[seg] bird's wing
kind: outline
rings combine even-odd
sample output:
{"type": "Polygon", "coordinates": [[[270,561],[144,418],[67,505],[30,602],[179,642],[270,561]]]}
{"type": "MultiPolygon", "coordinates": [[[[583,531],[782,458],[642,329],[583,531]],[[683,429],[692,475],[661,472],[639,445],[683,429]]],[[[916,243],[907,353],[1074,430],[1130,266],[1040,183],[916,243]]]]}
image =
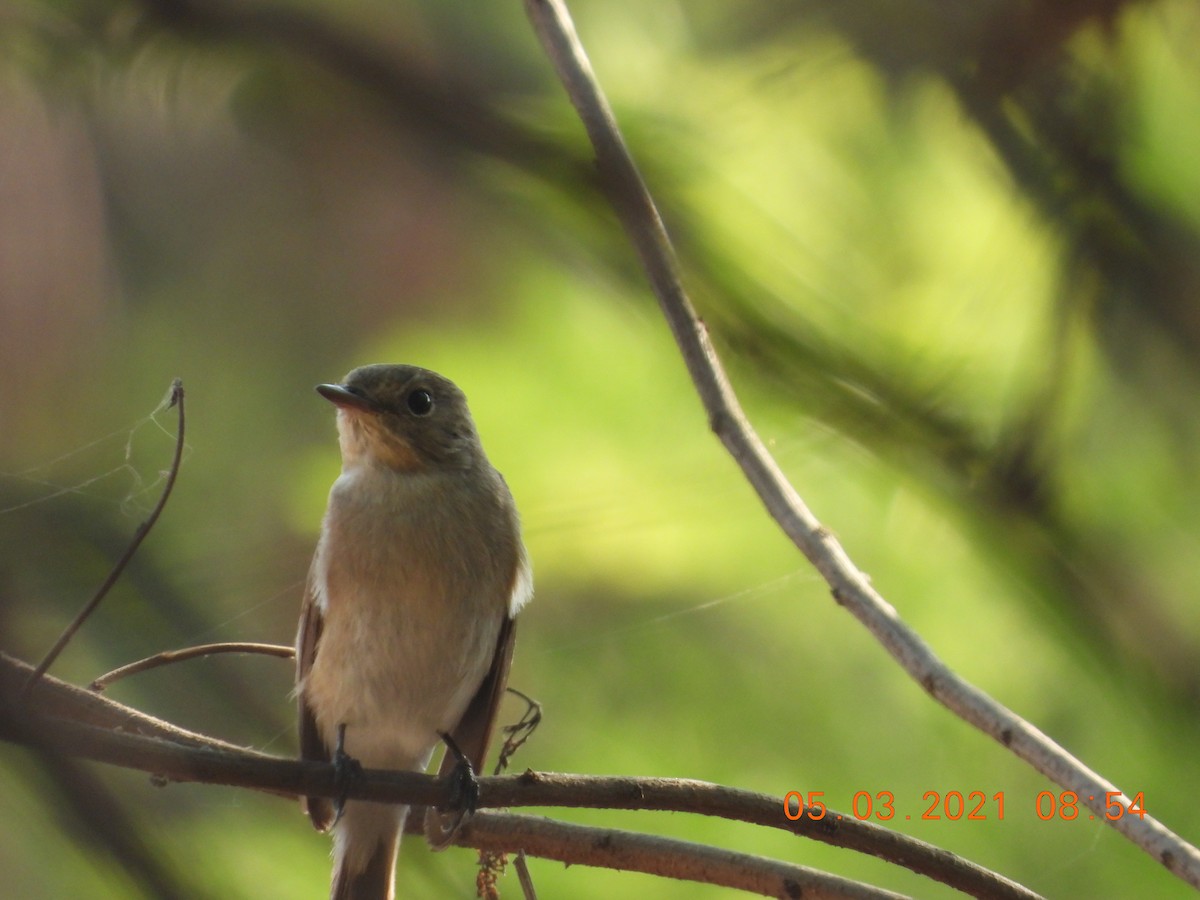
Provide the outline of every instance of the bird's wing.
{"type": "MultiPolygon", "coordinates": [[[[463,715],[450,734],[459,749],[471,762],[476,772],[482,774],[489,745],[506,690],[515,641],[516,615],[532,595],[532,576],[524,547],[518,543],[518,551],[507,594],[506,614],[501,625],[490,667],[463,715]]],[[[445,754],[439,770],[439,776],[445,776],[457,764],[452,754],[445,754]]]]}
{"type": "MultiPolygon", "coordinates": [[[[506,688],[515,640],[516,619],[506,616],[501,628],[491,666],[464,714],[451,733],[454,743],[471,763],[477,773],[481,772],[506,688]]],[[[427,842],[433,850],[442,850],[453,843],[463,819],[462,810],[443,813],[433,807],[428,807],[424,819],[424,831],[427,842]]],[[[455,769],[458,760],[449,750],[444,754],[438,773],[439,777],[446,777],[455,769]]]]}
{"type": "MultiPolygon", "coordinates": [[[[506,617],[501,627],[490,669],[451,735],[460,750],[471,762],[477,773],[483,774],[483,768],[501,704],[506,690],[515,641],[516,619],[506,617]]],[[[447,754],[447,758],[443,760],[439,774],[443,775],[456,764],[452,754],[447,754]]]]}
{"type": "MultiPolygon", "coordinates": [[[[322,737],[313,711],[307,700],[304,688],[304,680],[313,665],[323,628],[324,618],[310,581],[303,604],[296,641],[296,674],[300,755],[301,759],[328,762],[331,758],[331,751],[322,737]]],[[[315,828],[320,831],[325,831],[333,824],[334,810],[332,801],[327,798],[308,797],[303,799],[302,803],[315,828]]]]}

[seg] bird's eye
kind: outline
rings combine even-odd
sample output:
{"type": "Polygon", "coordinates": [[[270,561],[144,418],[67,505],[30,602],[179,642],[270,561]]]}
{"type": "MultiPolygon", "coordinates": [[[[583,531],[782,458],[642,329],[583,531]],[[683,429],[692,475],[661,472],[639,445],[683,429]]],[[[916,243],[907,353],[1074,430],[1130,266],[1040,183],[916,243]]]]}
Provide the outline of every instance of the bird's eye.
{"type": "Polygon", "coordinates": [[[406,399],[406,403],[409,410],[416,416],[426,416],[432,411],[434,404],[433,397],[429,391],[422,389],[418,389],[410,392],[406,399]]]}

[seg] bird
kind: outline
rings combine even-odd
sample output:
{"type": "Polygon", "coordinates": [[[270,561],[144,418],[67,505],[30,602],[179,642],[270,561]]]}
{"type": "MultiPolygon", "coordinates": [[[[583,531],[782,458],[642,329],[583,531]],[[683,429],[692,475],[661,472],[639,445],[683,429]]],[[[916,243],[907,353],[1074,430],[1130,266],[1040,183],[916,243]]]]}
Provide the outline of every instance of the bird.
{"type": "MultiPolygon", "coordinates": [[[[342,468],[332,487],[307,582],[296,640],[296,691],[301,759],[340,762],[348,758],[368,768],[424,771],[443,738],[478,770],[482,767],[511,665],[517,615],[532,595],[532,574],[516,507],[506,481],[487,459],[463,393],[452,381],[428,369],[410,365],[376,364],[355,368],[339,383],[317,385],[318,394],[334,404],[342,468]]],[[[330,900],[392,900],[400,836],[409,811],[406,806],[308,796],[303,803],[315,829],[334,833],[330,900]]],[[[458,827],[430,809],[425,832],[435,850],[449,844],[458,827]]],[[[449,771],[453,754],[447,751],[441,771],[449,771]]]]}

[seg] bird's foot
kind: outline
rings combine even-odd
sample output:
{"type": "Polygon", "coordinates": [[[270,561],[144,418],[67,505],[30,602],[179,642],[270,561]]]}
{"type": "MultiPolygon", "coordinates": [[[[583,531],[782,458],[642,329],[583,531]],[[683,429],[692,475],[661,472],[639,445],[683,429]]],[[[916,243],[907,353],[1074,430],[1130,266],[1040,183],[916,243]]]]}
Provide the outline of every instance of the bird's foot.
{"type": "Polygon", "coordinates": [[[442,733],[441,737],[447,748],[447,752],[455,758],[455,766],[445,776],[449,789],[446,803],[426,810],[425,823],[425,834],[427,842],[432,850],[439,851],[453,844],[467,815],[475,811],[479,793],[479,787],[473,766],[450,735],[442,733]]]}
{"type": "Polygon", "coordinates": [[[343,723],[338,725],[337,741],[332,762],[335,770],[335,783],[340,791],[334,801],[335,816],[332,824],[337,825],[344,813],[347,797],[351,784],[362,772],[362,767],[358,760],[350,756],[345,750],[345,737],[346,725],[343,723]]]}
{"type": "Polygon", "coordinates": [[[441,732],[440,736],[455,759],[455,768],[446,775],[451,787],[447,805],[438,807],[442,810],[457,812],[457,818],[454,824],[455,831],[466,814],[475,812],[479,796],[479,786],[474,768],[471,762],[463,753],[449,734],[441,732]]]}

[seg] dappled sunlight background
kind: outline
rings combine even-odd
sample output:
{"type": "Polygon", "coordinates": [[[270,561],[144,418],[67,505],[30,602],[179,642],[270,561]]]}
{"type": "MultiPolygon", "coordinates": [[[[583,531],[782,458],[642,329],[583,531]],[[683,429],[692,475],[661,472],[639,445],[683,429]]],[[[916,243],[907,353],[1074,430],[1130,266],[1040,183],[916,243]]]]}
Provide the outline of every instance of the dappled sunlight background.
{"type": "MultiPolygon", "coordinates": [[[[0,19],[0,650],[36,661],[98,585],[154,502],[171,453],[176,415],[159,404],[176,375],[187,389],[187,455],[171,504],[124,577],[52,672],[77,683],[156,651],[216,640],[291,641],[309,557],[338,460],[332,412],[311,388],[365,362],[410,362],[440,370],[467,391],[488,452],[517,497],[536,574],[536,599],[523,616],[512,683],[544,703],[545,721],[513,766],[565,772],[691,777],[776,794],[816,791],[844,812],[857,791],[894,793],[898,827],[1053,896],[1187,896],[1185,886],[1096,821],[1039,821],[1033,803],[1049,783],[934,704],[845,612],[773,523],[714,436],[616,219],[599,198],[583,136],[517,4],[280,4],[311,28],[286,30],[277,14],[242,20],[239,6],[174,2],[32,3],[0,19]],[[1004,821],[921,821],[925,791],[1005,793],[1004,821]]],[[[1200,836],[1193,794],[1200,680],[1198,412],[1200,199],[1200,13],[1190,3],[976,4],[950,15],[943,3],[579,3],[572,4],[582,37],[681,252],[685,278],[755,425],[801,494],[899,613],[963,676],[1028,718],[1194,843],[1200,836]]],[[[90,766],[73,773],[10,745],[0,746],[0,865],[11,897],[320,897],[328,887],[328,844],[289,801],[194,784],[154,788],[144,775],[90,766]],[[137,847],[122,852],[88,808],[101,791],[116,828],[137,847]]],[[[180,725],[284,756],[295,754],[290,666],[276,659],[219,657],[156,670],[113,687],[111,696],[180,725]]],[[[672,835],[811,865],[926,898],[952,895],[904,871],[772,831],[679,815],[550,810],[552,816],[672,835]]],[[[545,896],[719,897],[721,890],[533,860],[534,879],[545,896]]],[[[414,839],[401,852],[401,896],[470,896],[474,855],[457,849],[435,857],[414,839]]]]}

